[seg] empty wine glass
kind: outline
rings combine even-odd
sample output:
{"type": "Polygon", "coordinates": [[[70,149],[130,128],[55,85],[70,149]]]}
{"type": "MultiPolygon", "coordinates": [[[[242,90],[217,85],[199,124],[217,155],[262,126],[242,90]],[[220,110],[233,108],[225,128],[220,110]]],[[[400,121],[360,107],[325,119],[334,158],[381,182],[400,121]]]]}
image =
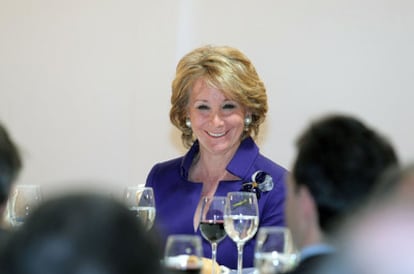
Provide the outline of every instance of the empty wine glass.
{"type": "Polygon", "coordinates": [[[164,261],[164,265],[168,274],[181,274],[185,273],[194,274],[198,274],[201,272],[202,264],[202,259],[203,253],[201,239],[198,235],[186,235],[170,235],[167,239],[165,250],[164,261]]]}
{"type": "Polygon", "coordinates": [[[216,264],[216,260],[217,246],[219,242],[225,238],[226,234],[224,227],[224,214],[226,201],[226,197],[215,196],[211,197],[203,197],[201,201],[201,213],[199,227],[202,235],[206,240],[210,242],[212,250],[212,274],[218,273],[215,266],[216,264]]]}
{"type": "Polygon", "coordinates": [[[254,265],[259,274],[274,274],[283,273],[294,267],[298,260],[298,252],[294,246],[290,231],[288,228],[284,227],[272,226],[274,227],[261,227],[257,232],[254,260],[254,265]]]}
{"type": "Polygon", "coordinates": [[[147,230],[150,230],[153,225],[156,213],[154,195],[152,187],[146,187],[142,185],[137,186],[129,186],[125,188],[124,192],[123,199],[126,205],[131,211],[135,212],[136,216],[141,220],[147,230]]]}
{"type": "Polygon", "coordinates": [[[8,213],[10,222],[13,227],[18,227],[22,225],[27,217],[29,216],[36,206],[38,206],[42,200],[42,196],[41,189],[39,185],[17,185],[14,189],[12,193],[8,202],[8,213]]]}
{"type": "Polygon", "coordinates": [[[259,221],[259,214],[256,194],[249,192],[229,192],[227,195],[227,199],[225,209],[224,224],[227,235],[237,244],[238,256],[237,273],[241,274],[243,265],[243,252],[244,244],[254,236],[257,230],[259,221]]]}

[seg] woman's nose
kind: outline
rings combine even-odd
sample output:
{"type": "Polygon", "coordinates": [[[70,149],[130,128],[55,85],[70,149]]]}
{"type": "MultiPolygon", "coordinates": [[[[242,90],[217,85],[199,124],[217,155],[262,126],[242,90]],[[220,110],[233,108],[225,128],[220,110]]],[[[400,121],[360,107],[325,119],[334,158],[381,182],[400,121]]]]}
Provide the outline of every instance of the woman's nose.
{"type": "Polygon", "coordinates": [[[223,120],[220,114],[218,113],[213,113],[211,119],[211,123],[215,126],[219,126],[223,124],[223,120]]]}

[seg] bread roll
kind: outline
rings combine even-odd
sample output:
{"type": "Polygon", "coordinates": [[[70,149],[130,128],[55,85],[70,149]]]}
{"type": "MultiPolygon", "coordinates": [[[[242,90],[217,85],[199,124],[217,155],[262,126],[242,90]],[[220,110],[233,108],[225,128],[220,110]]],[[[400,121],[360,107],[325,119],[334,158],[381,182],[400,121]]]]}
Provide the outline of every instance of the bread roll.
{"type": "MultiPolygon", "coordinates": [[[[210,274],[212,273],[213,265],[213,261],[211,259],[205,258],[203,256],[203,265],[202,269],[201,274],[210,274]]],[[[220,272],[220,267],[216,261],[215,266],[216,273],[215,271],[215,273],[219,274],[220,272]]]]}
{"type": "MultiPolygon", "coordinates": [[[[212,260],[204,257],[202,257],[202,268],[200,274],[212,274],[213,264],[212,260]]],[[[187,265],[191,266],[199,265],[200,262],[198,258],[194,256],[191,256],[188,258],[187,265]]],[[[220,274],[220,267],[216,261],[215,265],[216,269],[216,274],[220,274]]]]}

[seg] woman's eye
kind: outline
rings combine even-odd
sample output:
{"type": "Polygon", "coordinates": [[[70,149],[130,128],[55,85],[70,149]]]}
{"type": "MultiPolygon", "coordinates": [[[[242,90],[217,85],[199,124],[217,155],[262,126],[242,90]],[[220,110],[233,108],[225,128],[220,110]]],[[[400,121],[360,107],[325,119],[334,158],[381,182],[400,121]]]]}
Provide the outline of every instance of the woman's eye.
{"type": "Polygon", "coordinates": [[[224,106],[223,104],[223,109],[235,109],[237,106],[234,104],[225,104],[224,106]]]}
{"type": "Polygon", "coordinates": [[[207,110],[210,108],[206,105],[200,105],[196,107],[197,109],[202,110],[207,110]]]}

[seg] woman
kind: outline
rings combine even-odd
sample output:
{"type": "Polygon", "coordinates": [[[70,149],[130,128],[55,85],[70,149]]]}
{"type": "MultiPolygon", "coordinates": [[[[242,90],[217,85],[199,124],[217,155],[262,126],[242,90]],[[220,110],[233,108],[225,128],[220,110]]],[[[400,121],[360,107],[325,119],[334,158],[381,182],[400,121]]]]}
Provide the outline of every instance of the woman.
{"type": "MultiPolygon", "coordinates": [[[[268,108],[265,88],[250,60],[239,50],[229,47],[205,46],[194,50],[183,57],[178,64],[172,86],[170,120],[182,133],[182,141],[189,150],[184,156],[155,165],[149,173],[146,184],[154,189],[157,210],[156,227],[164,237],[173,234],[198,234],[199,203],[201,196],[225,196],[228,192],[244,190],[256,192],[259,198],[260,226],[284,225],[283,209],[285,196],[284,176],[287,170],[260,154],[252,137],[257,136],[260,124],[264,121],[268,108]],[[258,171],[264,171],[257,178],[259,185],[252,184],[252,175],[258,171]]],[[[237,247],[227,236],[218,246],[217,259],[218,263],[234,269],[237,265],[237,247]]],[[[254,239],[245,243],[243,263],[245,268],[253,266],[254,239]]],[[[205,257],[211,257],[211,248],[207,240],[202,240],[205,257]]]]}

